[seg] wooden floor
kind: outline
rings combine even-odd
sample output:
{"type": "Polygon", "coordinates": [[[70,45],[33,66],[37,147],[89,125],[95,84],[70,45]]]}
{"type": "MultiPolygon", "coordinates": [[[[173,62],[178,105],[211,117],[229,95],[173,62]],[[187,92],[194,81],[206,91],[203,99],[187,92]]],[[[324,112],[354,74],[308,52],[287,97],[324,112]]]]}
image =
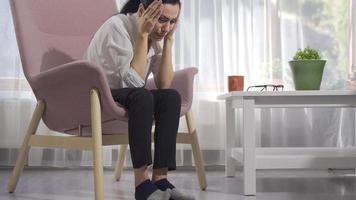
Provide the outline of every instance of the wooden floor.
{"type": "MultiPolygon", "coordinates": [[[[200,192],[194,171],[186,170],[179,170],[170,174],[170,180],[174,183],[176,187],[187,193],[195,195],[197,200],[306,200],[356,200],[356,177],[353,170],[345,170],[327,171],[323,170],[313,171],[300,170],[296,171],[292,170],[270,170],[258,171],[257,176],[257,196],[248,197],[240,195],[242,191],[242,179],[240,175],[234,178],[224,178],[224,171],[211,170],[207,170],[208,189],[200,192]]],[[[6,188],[7,183],[10,173],[10,169],[0,169],[0,200],[83,200],[94,199],[93,186],[93,178],[91,169],[26,169],[14,194],[7,193],[6,188]]],[[[113,170],[105,170],[104,174],[105,178],[104,184],[105,192],[105,199],[116,200],[132,200],[134,191],[132,170],[125,170],[121,181],[117,182],[113,181],[113,170]]]]}

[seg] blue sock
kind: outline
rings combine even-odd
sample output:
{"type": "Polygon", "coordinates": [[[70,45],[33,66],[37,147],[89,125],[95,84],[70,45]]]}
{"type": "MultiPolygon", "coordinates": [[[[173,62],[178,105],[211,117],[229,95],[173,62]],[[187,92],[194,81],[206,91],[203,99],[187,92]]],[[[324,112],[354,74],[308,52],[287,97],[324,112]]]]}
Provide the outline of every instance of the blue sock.
{"type": "Polygon", "coordinates": [[[158,188],[159,189],[163,191],[167,190],[168,189],[172,189],[176,187],[170,183],[166,178],[163,179],[159,180],[154,183],[158,188]]]}
{"type": "Polygon", "coordinates": [[[145,200],[153,193],[158,190],[157,186],[154,184],[153,184],[151,180],[147,179],[136,187],[135,192],[135,199],[138,200],[145,200]]]}

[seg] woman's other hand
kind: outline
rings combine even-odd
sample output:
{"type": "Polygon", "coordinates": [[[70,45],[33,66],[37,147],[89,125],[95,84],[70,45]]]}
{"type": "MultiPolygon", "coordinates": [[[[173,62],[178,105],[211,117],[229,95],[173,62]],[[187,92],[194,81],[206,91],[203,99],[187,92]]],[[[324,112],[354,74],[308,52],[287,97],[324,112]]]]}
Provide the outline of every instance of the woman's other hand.
{"type": "Polygon", "coordinates": [[[174,34],[177,28],[179,21],[181,9],[179,9],[179,11],[178,15],[176,19],[176,21],[173,28],[169,31],[165,37],[165,41],[168,40],[173,41],[174,37],[174,34]]]}

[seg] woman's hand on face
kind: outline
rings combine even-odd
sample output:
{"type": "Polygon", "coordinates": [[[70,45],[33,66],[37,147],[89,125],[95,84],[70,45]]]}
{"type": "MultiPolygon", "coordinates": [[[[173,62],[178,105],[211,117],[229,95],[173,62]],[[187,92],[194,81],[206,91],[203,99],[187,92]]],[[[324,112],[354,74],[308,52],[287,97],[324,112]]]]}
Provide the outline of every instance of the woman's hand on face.
{"type": "Polygon", "coordinates": [[[179,12],[175,23],[173,28],[169,31],[165,37],[165,40],[173,40],[174,38],[174,34],[177,28],[180,16],[180,11],[181,11],[179,8],[179,12]]]}
{"type": "Polygon", "coordinates": [[[162,12],[162,0],[156,0],[148,6],[147,9],[144,9],[143,4],[140,4],[139,11],[139,32],[144,35],[147,35],[151,33],[155,26],[162,12]]]}

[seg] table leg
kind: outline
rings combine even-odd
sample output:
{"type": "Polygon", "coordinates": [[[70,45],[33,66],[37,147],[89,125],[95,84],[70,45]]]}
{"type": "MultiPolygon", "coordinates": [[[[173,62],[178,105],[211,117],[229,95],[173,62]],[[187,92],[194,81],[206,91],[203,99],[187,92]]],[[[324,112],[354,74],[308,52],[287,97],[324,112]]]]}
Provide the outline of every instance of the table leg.
{"type": "Polygon", "coordinates": [[[256,146],[255,143],[255,132],[254,125],[255,121],[254,116],[254,110],[255,104],[254,99],[244,99],[243,102],[243,163],[243,169],[244,183],[243,181],[244,187],[244,195],[256,195],[256,180],[255,151],[256,146]]]}
{"type": "MultiPolygon", "coordinates": [[[[356,147],[356,109],[354,108],[352,108],[353,112],[354,122],[354,147],[356,147]]],[[[354,168],[354,174],[356,174],[356,168],[354,168]]]]}
{"type": "Polygon", "coordinates": [[[233,177],[235,174],[235,162],[233,157],[232,159],[232,150],[235,146],[236,129],[235,120],[235,110],[232,106],[232,101],[230,100],[226,100],[226,139],[225,158],[225,167],[226,165],[225,171],[225,175],[228,177],[233,177]]]}

